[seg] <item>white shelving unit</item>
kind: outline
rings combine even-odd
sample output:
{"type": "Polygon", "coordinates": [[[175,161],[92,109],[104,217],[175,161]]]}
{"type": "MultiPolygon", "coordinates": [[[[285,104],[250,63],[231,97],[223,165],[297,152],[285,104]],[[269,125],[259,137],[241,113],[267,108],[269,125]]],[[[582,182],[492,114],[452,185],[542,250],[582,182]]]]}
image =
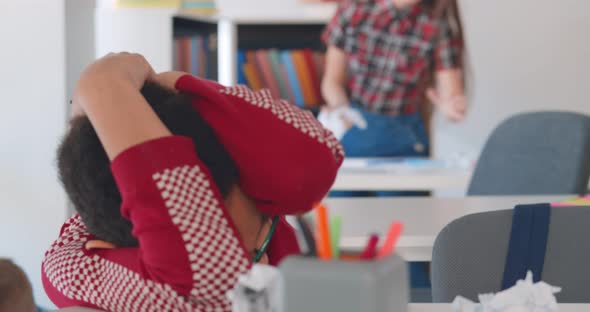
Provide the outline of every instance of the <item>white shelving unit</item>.
{"type": "Polygon", "coordinates": [[[221,9],[218,14],[205,16],[169,8],[118,8],[101,6],[97,7],[95,15],[96,28],[95,32],[96,48],[96,57],[101,56],[110,52],[125,51],[141,53],[148,59],[157,71],[164,71],[173,69],[173,38],[174,34],[173,21],[175,17],[216,25],[218,45],[218,79],[221,84],[229,86],[236,84],[236,69],[238,42],[238,26],[243,25],[317,25],[326,24],[334,14],[336,6],[333,2],[325,4],[308,4],[288,5],[283,8],[249,8],[221,9]]]}

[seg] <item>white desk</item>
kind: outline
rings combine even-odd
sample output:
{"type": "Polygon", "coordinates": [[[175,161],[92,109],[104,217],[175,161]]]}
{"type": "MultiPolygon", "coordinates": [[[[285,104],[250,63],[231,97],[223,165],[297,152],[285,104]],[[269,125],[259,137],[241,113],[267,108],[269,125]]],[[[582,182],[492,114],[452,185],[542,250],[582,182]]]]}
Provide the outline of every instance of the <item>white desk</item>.
{"type": "MultiPolygon", "coordinates": [[[[424,304],[420,304],[416,303],[414,304],[409,304],[408,308],[408,312],[451,312],[451,304],[430,304],[428,303],[424,304]]],[[[590,311],[590,304],[558,304],[559,312],[575,312],[590,311]]]]}
{"type": "MultiPolygon", "coordinates": [[[[413,191],[417,190],[448,191],[455,193],[465,194],[473,173],[473,168],[469,165],[464,164],[460,165],[442,161],[425,158],[346,158],[331,189],[337,191],[371,190],[413,191]]],[[[590,194],[590,180],[587,188],[590,194]]]]}
{"type": "Polygon", "coordinates": [[[360,250],[365,246],[368,234],[373,233],[385,234],[390,224],[394,219],[403,222],[405,227],[398,243],[396,251],[407,261],[430,261],[434,242],[437,235],[444,227],[452,221],[468,214],[489,211],[511,209],[517,204],[549,202],[555,202],[575,198],[577,195],[556,195],[552,196],[492,196],[453,198],[419,197],[369,198],[329,198],[324,201],[331,215],[339,215],[343,217],[341,246],[342,250],[360,250]]]}
{"type": "Polygon", "coordinates": [[[471,170],[450,165],[443,162],[424,158],[349,158],[344,161],[333,186],[331,190],[395,190],[399,191],[410,190],[459,190],[465,192],[471,177],[471,170]]]}

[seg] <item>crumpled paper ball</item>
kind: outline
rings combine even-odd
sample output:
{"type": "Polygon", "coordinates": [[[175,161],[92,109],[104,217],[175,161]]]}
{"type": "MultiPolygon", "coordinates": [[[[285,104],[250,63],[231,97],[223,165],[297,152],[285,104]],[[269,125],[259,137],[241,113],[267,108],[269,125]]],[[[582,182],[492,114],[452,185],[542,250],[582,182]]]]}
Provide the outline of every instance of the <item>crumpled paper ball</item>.
{"type": "Polygon", "coordinates": [[[556,299],[554,295],[562,290],[560,287],[552,286],[542,281],[533,284],[533,279],[532,272],[528,271],[525,280],[518,280],[516,285],[510,288],[495,294],[482,294],[478,296],[480,303],[476,303],[470,300],[460,296],[456,297],[452,304],[452,311],[457,312],[549,312],[558,311],[558,307],[556,299]]]}

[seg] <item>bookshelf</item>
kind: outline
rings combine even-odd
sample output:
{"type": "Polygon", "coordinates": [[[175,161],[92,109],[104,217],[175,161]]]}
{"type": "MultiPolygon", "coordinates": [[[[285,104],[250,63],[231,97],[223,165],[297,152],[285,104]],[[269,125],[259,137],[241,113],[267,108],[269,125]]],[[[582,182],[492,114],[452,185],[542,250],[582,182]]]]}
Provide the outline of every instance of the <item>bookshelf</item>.
{"type": "Polygon", "coordinates": [[[300,3],[286,6],[282,8],[275,6],[269,8],[243,7],[220,9],[216,15],[201,15],[170,8],[118,8],[98,5],[95,12],[95,37],[97,57],[113,51],[127,51],[141,53],[150,61],[156,71],[173,70],[174,48],[174,36],[181,32],[201,31],[217,33],[217,81],[226,86],[235,85],[237,81],[237,60],[238,48],[320,48],[319,34],[335,12],[336,4],[332,3],[308,4],[300,3]],[[289,46],[289,40],[301,42],[304,46],[289,46]],[[275,38],[282,33],[281,38],[275,38]]]}

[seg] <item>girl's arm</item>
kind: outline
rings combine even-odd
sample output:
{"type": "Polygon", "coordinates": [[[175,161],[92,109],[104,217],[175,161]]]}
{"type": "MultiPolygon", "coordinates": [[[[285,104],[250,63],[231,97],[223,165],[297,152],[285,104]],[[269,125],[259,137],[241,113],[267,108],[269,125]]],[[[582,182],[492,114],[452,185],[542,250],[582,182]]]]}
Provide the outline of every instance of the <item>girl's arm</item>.
{"type": "Polygon", "coordinates": [[[348,61],[345,51],[333,45],[329,45],[326,55],[326,64],[325,73],[322,80],[321,88],[322,94],[329,108],[335,108],[342,106],[349,105],[349,99],[346,90],[346,80],[348,61]]]}

